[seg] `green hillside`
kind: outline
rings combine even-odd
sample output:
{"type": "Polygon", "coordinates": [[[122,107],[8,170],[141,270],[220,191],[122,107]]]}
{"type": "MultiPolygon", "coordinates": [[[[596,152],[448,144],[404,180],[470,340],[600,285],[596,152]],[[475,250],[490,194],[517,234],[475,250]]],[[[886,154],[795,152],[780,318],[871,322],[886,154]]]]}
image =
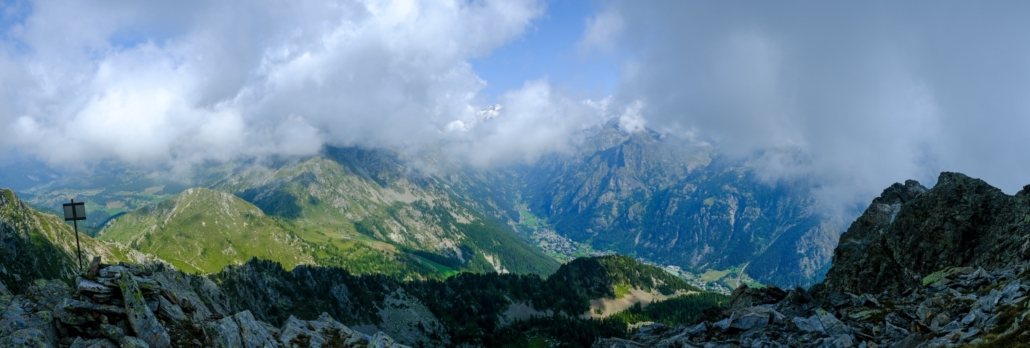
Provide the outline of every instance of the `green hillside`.
{"type": "Polygon", "coordinates": [[[322,155],[277,165],[245,167],[233,174],[212,184],[215,188],[233,193],[257,206],[267,214],[287,223],[297,236],[319,248],[316,257],[319,264],[354,269],[357,262],[372,268],[374,259],[354,260],[338,250],[375,250],[419,273],[431,276],[452,274],[456,271],[534,273],[544,275],[552,273],[559,264],[523,239],[496,217],[495,210],[473,193],[455,189],[435,176],[414,171],[395,154],[384,151],[353,148],[327,148],[322,155]]]}
{"type": "MultiPolygon", "coordinates": [[[[76,254],[76,242],[74,229],[59,217],[37,211],[21,201],[13,191],[6,189],[0,189],[0,281],[13,291],[19,292],[34,279],[70,279],[78,271],[78,262],[76,254]]],[[[110,262],[124,261],[138,263],[154,262],[158,260],[124,246],[97,241],[80,232],[79,239],[84,265],[97,255],[110,262]]]]}
{"type": "Polygon", "coordinates": [[[281,227],[278,223],[251,204],[230,194],[203,188],[190,189],[159,204],[148,206],[120,217],[107,224],[97,237],[102,240],[122,243],[143,252],[156,255],[182,270],[192,272],[216,272],[228,265],[241,264],[254,257],[276,261],[291,269],[299,264],[313,263],[309,245],[281,227]]]}

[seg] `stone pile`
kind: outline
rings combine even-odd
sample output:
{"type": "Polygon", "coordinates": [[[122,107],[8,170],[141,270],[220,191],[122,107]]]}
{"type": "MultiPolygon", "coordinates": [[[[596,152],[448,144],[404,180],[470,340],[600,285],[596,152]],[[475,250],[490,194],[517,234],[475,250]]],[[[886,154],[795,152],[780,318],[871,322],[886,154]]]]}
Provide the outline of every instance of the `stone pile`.
{"type": "Polygon", "coordinates": [[[174,271],[155,272],[140,266],[127,264],[105,265],[97,257],[87,271],[74,279],[72,287],[58,280],[38,280],[22,294],[16,296],[0,288],[0,347],[66,347],[77,348],[144,347],[162,348],[175,347],[403,347],[381,332],[371,336],[352,330],[324,313],[315,320],[301,320],[291,316],[281,329],[254,318],[250,310],[229,315],[214,295],[195,291],[181,273],[174,271]]]}
{"type": "Polygon", "coordinates": [[[910,291],[901,297],[891,297],[886,294],[811,293],[799,288],[786,292],[776,288],[751,289],[743,286],[735,291],[729,308],[709,312],[706,319],[694,325],[671,327],[659,324],[642,327],[632,340],[599,339],[593,347],[938,347],[954,347],[990,343],[1000,346],[1016,346],[1030,342],[1030,311],[1028,298],[1030,283],[1026,265],[988,272],[982,268],[956,267],[931,274],[923,279],[924,286],[910,291]]]}

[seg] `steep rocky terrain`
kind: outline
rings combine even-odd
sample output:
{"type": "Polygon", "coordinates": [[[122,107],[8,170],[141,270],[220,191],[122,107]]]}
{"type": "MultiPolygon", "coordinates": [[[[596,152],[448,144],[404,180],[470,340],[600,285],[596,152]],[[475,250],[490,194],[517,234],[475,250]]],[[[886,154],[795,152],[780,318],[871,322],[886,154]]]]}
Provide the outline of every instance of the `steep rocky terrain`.
{"type": "Polygon", "coordinates": [[[842,237],[825,280],[807,291],[801,288],[785,291],[772,287],[762,289],[738,288],[733,294],[729,308],[708,310],[705,320],[691,325],[673,327],[654,325],[642,328],[632,340],[604,339],[595,343],[595,347],[691,346],[730,345],[746,346],[917,347],[961,346],[1006,347],[1025,346],[1030,340],[1030,296],[1030,266],[1027,249],[1030,232],[1030,185],[1012,197],[980,180],[955,173],[942,173],[935,188],[928,189],[914,181],[894,185],[884,191],[842,237]]]}
{"type": "Polygon", "coordinates": [[[824,273],[843,225],[838,218],[820,215],[812,190],[816,183],[808,179],[772,180],[762,177],[763,165],[782,160],[802,160],[802,155],[784,150],[771,150],[746,159],[732,159],[722,156],[711,146],[686,143],[647,131],[627,134],[610,124],[589,139],[576,154],[553,154],[521,172],[522,196],[533,213],[547,220],[558,233],[598,249],[633,255],[663,264],[698,270],[746,267],[747,273],[760,282],[785,286],[813,284],[824,273]]]}
{"type": "MultiPolygon", "coordinates": [[[[705,293],[657,267],[645,265],[625,256],[581,258],[565,265],[546,279],[534,274],[463,273],[441,280],[405,280],[380,274],[359,276],[340,268],[300,265],[289,271],[277,262],[257,259],[207,275],[185,273],[156,258],[137,255],[137,261],[153,260],[143,265],[134,263],[102,264],[99,255],[118,257],[110,251],[128,249],[80,236],[94,260],[84,271],[75,267],[66,243],[53,243],[54,233],[39,233],[44,222],[61,231],[69,229],[56,216],[40,213],[21,203],[8,191],[5,214],[0,219],[20,253],[28,258],[6,257],[0,260],[7,273],[0,288],[0,346],[91,347],[298,346],[387,346],[393,341],[419,346],[485,346],[541,344],[588,346],[598,337],[626,337],[628,323],[647,321],[678,323],[694,320],[704,308],[725,304],[722,295],[705,293]],[[608,310],[612,300],[633,304],[622,312],[608,310]],[[27,249],[21,236],[28,235],[34,249],[27,249]]],[[[217,192],[207,192],[217,198],[236,199],[217,192]]]]}
{"type": "Polygon", "coordinates": [[[0,291],[0,346],[11,347],[205,347],[403,347],[381,332],[371,336],[352,330],[324,313],[312,320],[301,320],[290,316],[280,328],[258,320],[248,311],[228,312],[216,285],[203,278],[186,276],[178,272],[123,264],[115,265],[102,264],[98,256],[89,269],[75,278],[72,287],[61,281],[38,279],[25,289],[24,293],[16,296],[0,291]]]}
{"type": "MultiPolygon", "coordinates": [[[[533,163],[479,169],[457,163],[437,149],[428,149],[416,154],[379,149],[325,147],[317,156],[277,158],[198,166],[192,174],[195,186],[231,193],[251,203],[315,249],[315,264],[344,267],[363,274],[382,273],[404,277],[442,277],[460,271],[492,271],[549,274],[559,266],[527,241],[536,233],[552,234],[587,250],[609,250],[688,270],[693,273],[733,270],[763,283],[785,286],[814,284],[825,272],[840,232],[845,228],[841,218],[823,216],[811,192],[816,183],[808,179],[777,180],[766,177],[765,166],[782,161],[803,161],[805,156],[786,150],[772,150],[742,158],[728,158],[712,146],[662,136],[650,131],[625,133],[614,123],[585,131],[575,151],[547,155],[533,163]]],[[[165,173],[155,173],[102,162],[83,173],[52,178],[28,165],[0,178],[0,186],[17,184],[33,205],[57,209],[69,196],[88,203],[89,226],[96,226],[126,213],[164,201],[188,188],[165,173]],[[40,184],[26,188],[32,177],[40,184]]]]}
{"type": "MultiPolygon", "coordinates": [[[[0,261],[0,283],[5,284],[0,286],[19,292],[35,279],[69,278],[76,273],[79,266],[76,257],[76,242],[74,229],[57,216],[41,213],[24,204],[12,190],[0,189],[0,261]]],[[[112,261],[149,262],[159,260],[155,257],[144,254],[122,245],[100,242],[80,233],[79,238],[84,262],[88,262],[92,257],[101,256],[112,261]]]]}
{"type": "Polygon", "coordinates": [[[934,189],[928,190],[915,181],[907,181],[904,185],[896,184],[883,192],[841,238],[832,267],[824,284],[828,291],[863,293],[877,293],[885,291],[896,294],[921,285],[920,281],[929,274],[950,267],[983,267],[988,270],[1007,266],[1030,257],[1030,186],[1012,197],[980,180],[956,173],[942,173],[934,189]]]}

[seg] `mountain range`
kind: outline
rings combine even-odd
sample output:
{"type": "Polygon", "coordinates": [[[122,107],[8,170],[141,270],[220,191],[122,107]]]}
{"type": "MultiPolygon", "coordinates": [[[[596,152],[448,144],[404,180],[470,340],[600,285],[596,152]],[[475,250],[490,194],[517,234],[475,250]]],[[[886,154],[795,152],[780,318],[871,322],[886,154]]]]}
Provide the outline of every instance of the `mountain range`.
{"type": "Polygon", "coordinates": [[[614,123],[586,132],[576,151],[546,155],[534,163],[490,168],[469,167],[450,161],[446,155],[428,150],[417,155],[380,149],[326,147],[319,155],[203,166],[196,170],[194,189],[166,177],[116,166],[95,168],[87,177],[65,178],[55,175],[21,191],[28,202],[42,209],[55,209],[72,195],[88,202],[93,229],[84,229],[88,234],[162,256],[183,270],[214,272],[227,265],[240,265],[251,257],[269,258],[291,266],[306,264],[343,267],[359,274],[382,273],[409,279],[445,277],[460,271],[551,274],[563,259],[616,252],[664,266],[678,268],[723,290],[735,283],[717,283],[701,274],[725,274],[779,286],[810,285],[818,281],[827,269],[831,252],[842,229],[841,218],[822,214],[812,194],[814,183],[804,178],[774,181],[762,180],[760,163],[764,156],[795,154],[771,151],[740,159],[721,155],[716,148],[646,131],[626,134],[614,123]],[[239,244],[249,226],[261,226],[263,236],[252,249],[239,244]],[[272,255],[269,242],[288,240],[286,247],[272,255]],[[186,213],[176,210],[180,206],[195,210],[186,213]],[[219,198],[215,191],[236,196],[219,198]],[[570,245],[556,250],[555,244],[570,245]]]}
{"type": "MultiPolygon", "coordinates": [[[[79,268],[75,263],[74,245],[64,242],[71,234],[66,224],[56,224],[58,217],[35,211],[21,202],[12,191],[4,190],[0,204],[0,221],[4,270],[0,279],[0,323],[16,323],[0,325],[0,346],[71,344],[138,344],[137,339],[151,346],[244,346],[233,341],[259,333],[272,346],[297,346],[287,328],[297,319],[343,323],[356,331],[350,337],[370,344],[380,337],[415,346],[490,346],[537,343],[584,346],[600,336],[625,336],[628,323],[654,320],[674,324],[696,319],[704,308],[725,304],[726,296],[704,292],[662,269],[622,256],[581,258],[561,266],[551,276],[465,272],[444,279],[402,280],[382,274],[355,275],[342,268],[285,264],[257,258],[204,275],[174,269],[176,262],[142,254],[123,245],[79,235],[90,266],[79,268]],[[126,250],[131,259],[117,252],[126,250]]],[[[195,188],[162,206],[168,222],[184,217],[190,221],[191,206],[212,199],[228,207],[238,197],[195,188]]],[[[213,215],[225,219],[211,224],[231,225],[231,215],[213,215]]],[[[155,242],[163,238],[159,227],[150,232],[155,242]]],[[[128,214],[130,221],[145,225],[153,221],[136,221],[128,214]]],[[[144,243],[145,237],[132,243],[144,243]]]]}
{"type": "MultiPolygon", "coordinates": [[[[1027,305],[1030,300],[1030,185],[1010,196],[982,181],[957,173],[943,173],[931,189],[911,180],[888,187],[842,235],[826,278],[807,289],[738,286],[729,297],[703,291],[666,270],[643,264],[628,256],[581,257],[562,265],[547,277],[534,274],[464,272],[441,279],[400,279],[382,274],[357,275],[337,267],[297,265],[291,269],[273,261],[255,259],[204,275],[177,270],[156,257],[144,255],[123,245],[79,236],[92,262],[86,269],[75,266],[69,228],[55,216],[34,211],[9,190],[0,191],[0,240],[4,240],[0,292],[0,332],[0,344],[7,346],[101,345],[200,346],[377,346],[556,346],[637,347],[728,345],[878,347],[957,346],[1018,347],[1030,339],[1027,305]],[[101,263],[102,259],[128,258],[129,263],[101,263]]],[[[238,198],[221,192],[195,189],[180,198],[232,202],[238,198]]]]}

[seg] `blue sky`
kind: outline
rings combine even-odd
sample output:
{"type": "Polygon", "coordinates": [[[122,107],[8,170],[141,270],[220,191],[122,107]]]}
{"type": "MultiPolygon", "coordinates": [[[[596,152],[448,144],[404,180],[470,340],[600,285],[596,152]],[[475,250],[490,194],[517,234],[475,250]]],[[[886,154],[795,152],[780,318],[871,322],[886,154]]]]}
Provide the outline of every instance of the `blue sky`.
{"type": "Polygon", "coordinates": [[[596,14],[597,8],[594,2],[586,0],[555,0],[547,3],[547,13],[535,21],[523,36],[493,51],[489,56],[471,60],[476,72],[489,84],[483,91],[484,97],[491,99],[504,92],[520,88],[528,80],[546,78],[552,83],[594,98],[602,97],[613,93],[618,77],[618,67],[617,54],[613,52],[582,51],[576,44],[583,39],[587,19],[596,14]]]}

